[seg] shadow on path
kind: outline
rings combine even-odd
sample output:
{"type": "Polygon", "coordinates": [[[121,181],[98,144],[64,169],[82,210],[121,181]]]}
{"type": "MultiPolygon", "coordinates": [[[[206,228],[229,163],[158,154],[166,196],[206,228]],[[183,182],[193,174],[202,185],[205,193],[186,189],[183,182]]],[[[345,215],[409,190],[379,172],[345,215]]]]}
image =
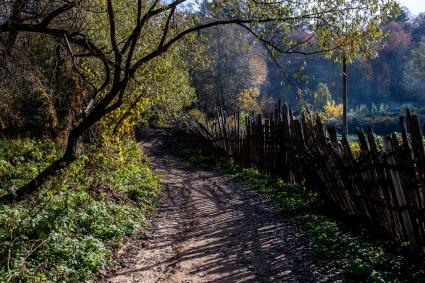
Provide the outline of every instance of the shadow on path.
{"type": "Polygon", "coordinates": [[[334,282],[342,277],[341,271],[327,262],[315,258],[311,253],[311,241],[303,235],[300,229],[288,223],[278,210],[256,193],[236,182],[229,176],[197,168],[186,161],[171,155],[162,149],[162,141],[168,136],[165,130],[158,129],[145,131],[142,138],[142,147],[149,156],[156,173],[163,176],[163,195],[159,203],[156,215],[151,219],[144,235],[138,238],[130,238],[118,253],[115,266],[109,267],[100,282],[303,282],[334,282]]]}

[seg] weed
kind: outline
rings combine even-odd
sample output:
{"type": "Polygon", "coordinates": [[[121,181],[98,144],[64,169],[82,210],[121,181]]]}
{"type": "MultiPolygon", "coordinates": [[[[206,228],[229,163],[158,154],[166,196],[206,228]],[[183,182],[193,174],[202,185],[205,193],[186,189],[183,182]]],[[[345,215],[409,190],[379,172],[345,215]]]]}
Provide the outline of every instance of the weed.
{"type": "MultiPolygon", "coordinates": [[[[112,244],[118,241],[124,236],[136,233],[144,223],[146,210],[152,207],[159,189],[158,180],[147,166],[147,161],[136,143],[131,141],[123,141],[117,144],[111,143],[101,149],[85,146],[86,154],[47,183],[36,198],[11,206],[4,205],[0,207],[0,281],[31,281],[80,282],[88,278],[98,269],[110,260],[112,244]]],[[[12,191],[26,183],[61,154],[61,150],[53,142],[24,139],[7,140],[3,138],[0,142],[0,194],[12,191]]]]}

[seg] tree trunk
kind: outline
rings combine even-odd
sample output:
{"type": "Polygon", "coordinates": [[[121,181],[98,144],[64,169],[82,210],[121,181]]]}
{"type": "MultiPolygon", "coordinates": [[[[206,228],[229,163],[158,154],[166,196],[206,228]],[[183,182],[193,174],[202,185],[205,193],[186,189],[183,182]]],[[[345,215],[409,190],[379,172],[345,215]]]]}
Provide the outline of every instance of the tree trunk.
{"type": "Polygon", "coordinates": [[[76,116],[75,109],[80,109],[83,104],[83,98],[84,94],[79,82],[76,77],[72,77],[71,80],[72,90],[70,95],[66,99],[65,107],[66,107],[65,113],[64,113],[59,117],[61,126],[58,130],[58,133],[55,139],[58,143],[63,145],[67,143],[66,142],[76,116]]]}
{"type": "Polygon", "coordinates": [[[347,73],[347,65],[346,58],[344,55],[343,60],[343,130],[346,135],[348,135],[348,129],[347,114],[348,92],[347,73]]]}
{"type": "Polygon", "coordinates": [[[62,169],[64,169],[70,164],[77,159],[77,149],[79,136],[81,136],[83,132],[81,134],[69,139],[66,151],[62,157],[54,162],[46,168],[27,184],[20,188],[14,193],[10,193],[0,197],[0,203],[5,204],[12,204],[21,201],[30,195],[38,191],[38,189],[52,177],[62,169]]]}
{"type": "Polygon", "coordinates": [[[77,159],[77,150],[78,142],[81,136],[98,121],[107,114],[105,110],[121,91],[122,91],[126,88],[127,82],[122,82],[116,83],[105,97],[93,110],[90,114],[83,119],[80,123],[71,130],[68,139],[66,150],[63,156],[51,164],[28,183],[19,189],[14,193],[10,193],[0,197],[0,204],[12,204],[23,200],[27,197],[37,192],[41,187],[47,181],[61,170],[67,168],[71,163],[77,159]]]}

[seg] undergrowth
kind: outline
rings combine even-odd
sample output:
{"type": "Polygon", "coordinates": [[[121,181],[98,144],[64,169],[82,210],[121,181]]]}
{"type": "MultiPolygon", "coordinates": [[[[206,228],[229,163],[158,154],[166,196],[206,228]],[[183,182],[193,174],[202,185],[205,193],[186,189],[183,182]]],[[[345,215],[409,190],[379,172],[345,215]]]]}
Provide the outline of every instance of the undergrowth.
{"type": "MultiPolygon", "coordinates": [[[[13,206],[6,205],[0,206],[0,282],[80,282],[91,277],[94,272],[109,261],[113,247],[117,245],[122,237],[136,233],[144,222],[146,211],[152,207],[159,188],[157,179],[147,166],[147,161],[136,143],[132,141],[112,141],[100,149],[87,145],[82,148],[83,156],[68,168],[62,171],[45,185],[37,196],[13,206]]],[[[18,188],[27,182],[60,155],[62,149],[49,141],[40,141],[29,139],[0,139],[0,195],[18,188]]]]}
{"type": "Polygon", "coordinates": [[[342,268],[348,281],[353,282],[425,282],[425,267],[423,254],[415,255],[410,254],[407,247],[402,243],[374,237],[362,226],[355,229],[326,212],[324,208],[325,204],[320,199],[317,194],[307,191],[303,186],[288,184],[279,179],[272,178],[264,175],[252,168],[243,168],[235,164],[230,158],[224,157],[217,158],[216,154],[207,146],[200,147],[197,143],[183,135],[175,135],[169,142],[169,147],[172,151],[196,164],[216,170],[233,176],[239,181],[246,184],[251,188],[267,196],[280,207],[285,215],[296,224],[302,227],[306,234],[313,238],[313,254],[319,258],[336,261],[342,268]]]}

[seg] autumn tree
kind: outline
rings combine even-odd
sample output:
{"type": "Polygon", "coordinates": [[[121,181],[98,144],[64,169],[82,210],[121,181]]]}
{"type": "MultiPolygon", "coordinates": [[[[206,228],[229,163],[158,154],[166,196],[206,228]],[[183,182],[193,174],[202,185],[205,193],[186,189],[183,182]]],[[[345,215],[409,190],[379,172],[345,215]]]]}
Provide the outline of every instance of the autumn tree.
{"type": "MultiPolygon", "coordinates": [[[[248,93],[252,94],[257,93],[260,95],[260,90],[267,77],[267,67],[261,44],[255,43],[255,37],[246,32],[245,28],[235,25],[228,25],[224,26],[217,26],[211,29],[205,30],[199,33],[195,40],[195,44],[200,47],[201,51],[200,55],[204,60],[195,61],[191,69],[193,85],[196,90],[198,100],[197,107],[203,111],[209,116],[215,116],[218,112],[223,111],[230,114],[243,109],[247,109],[247,105],[256,104],[255,99],[248,102],[247,97],[253,98],[254,96],[247,96],[248,93]],[[241,108],[240,102],[244,104],[241,108]]],[[[203,1],[200,5],[198,15],[206,21],[210,19],[215,19],[222,18],[223,14],[230,13],[231,9],[230,4],[225,5],[220,1],[203,1]]]]}
{"type": "MultiPolygon", "coordinates": [[[[260,47],[252,43],[253,39],[247,34],[243,28],[235,26],[219,26],[203,32],[201,37],[195,41],[204,47],[202,54],[203,60],[198,64],[193,64],[191,73],[194,87],[197,94],[197,106],[209,116],[214,116],[221,110],[229,114],[242,110],[239,102],[241,97],[248,93],[258,93],[260,96],[260,90],[267,77],[267,66],[264,59],[260,47]],[[235,40],[239,44],[234,44],[235,40]]],[[[245,110],[250,103],[242,103],[245,110]]]]}
{"type": "Polygon", "coordinates": [[[425,78],[425,68],[424,64],[425,60],[425,37],[423,37],[417,47],[411,50],[410,55],[403,74],[403,81],[406,88],[411,93],[415,96],[419,97],[423,97],[423,93],[425,92],[425,86],[424,82],[425,78]]]}

